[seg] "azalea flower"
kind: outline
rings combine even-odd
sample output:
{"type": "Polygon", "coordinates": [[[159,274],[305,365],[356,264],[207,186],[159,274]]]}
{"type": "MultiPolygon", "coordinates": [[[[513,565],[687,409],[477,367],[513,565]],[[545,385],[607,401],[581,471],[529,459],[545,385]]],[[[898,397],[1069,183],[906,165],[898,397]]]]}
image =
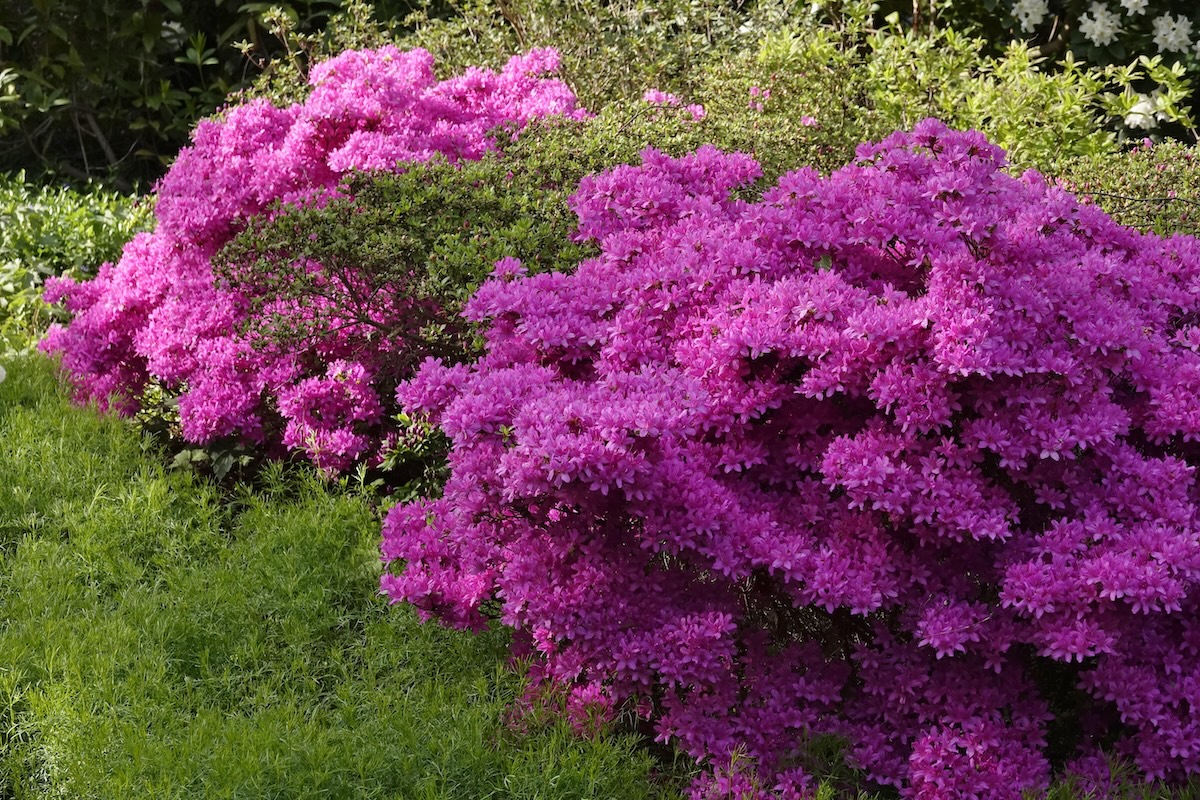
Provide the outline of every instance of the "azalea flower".
{"type": "Polygon", "coordinates": [[[1153,41],[1160,51],[1183,52],[1192,46],[1191,37],[1192,24],[1190,20],[1181,15],[1165,14],[1153,21],[1153,41]]]}
{"type": "Polygon", "coordinates": [[[1112,42],[1121,31],[1119,16],[1110,10],[1103,2],[1093,2],[1090,7],[1089,12],[1081,17],[1079,24],[1079,31],[1094,44],[1098,46],[1103,46],[1112,42]]]}
{"type": "Polygon", "coordinates": [[[1048,0],[1017,0],[1013,7],[1013,14],[1018,20],[1023,31],[1032,32],[1043,20],[1049,11],[1048,0]]]}

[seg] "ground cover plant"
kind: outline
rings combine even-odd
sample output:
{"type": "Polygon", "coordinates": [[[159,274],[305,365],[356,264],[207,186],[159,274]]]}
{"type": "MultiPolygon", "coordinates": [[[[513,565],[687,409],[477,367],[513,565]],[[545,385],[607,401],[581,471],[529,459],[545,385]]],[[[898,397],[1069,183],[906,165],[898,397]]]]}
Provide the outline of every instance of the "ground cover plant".
{"type": "Polygon", "coordinates": [[[258,485],[226,495],[187,472],[167,472],[128,425],[72,406],[56,386],[51,363],[41,357],[10,360],[0,392],[0,792],[4,798],[242,798],[283,797],[378,798],[677,798],[671,784],[648,780],[653,764],[630,740],[596,733],[584,739],[551,718],[518,734],[506,724],[508,705],[519,695],[519,679],[505,666],[507,636],[499,630],[474,638],[419,624],[411,613],[390,611],[376,593],[378,523],[364,498],[331,488],[314,476],[270,470],[258,485]]]}

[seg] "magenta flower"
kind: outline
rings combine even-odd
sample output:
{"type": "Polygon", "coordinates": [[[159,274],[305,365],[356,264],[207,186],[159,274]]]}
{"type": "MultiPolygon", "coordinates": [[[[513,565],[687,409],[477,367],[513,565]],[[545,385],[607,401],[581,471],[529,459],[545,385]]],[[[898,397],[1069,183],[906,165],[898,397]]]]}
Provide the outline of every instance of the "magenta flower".
{"type": "Polygon", "coordinates": [[[693,797],[796,797],[810,785],[797,755],[812,735],[842,736],[850,764],[912,798],[1011,798],[1046,787],[1057,769],[1090,774],[1103,753],[1130,760],[1144,776],[1181,780],[1200,771],[1200,500],[1200,339],[1200,241],[1140,235],[1029,172],[1017,179],[1003,171],[1004,154],[981,136],[929,121],[858,150],[857,161],[825,178],[808,168],[788,174],[756,200],[733,199],[760,174],[751,158],[706,148],[678,160],[647,150],[641,166],[621,166],[585,180],[572,200],[581,237],[600,248],[572,274],[522,277],[510,261],[470,301],[466,315],[486,325],[486,354],[469,367],[429,363],[397,392],[408,408],[431,415],[453,442],[444,497],[396,507],[384,522],[385,592],[453,625],[482,627],[489,605],[519,636],[547,680],[652,718],[659,735],[712,767],[693,797]],[[1046,695],[1049,673],[1064,675],[1089,698],[1078,710],[1079,747],[1068,765],[1049,761],[1050,722],[1066,698],[1046,695]]]}
{"type": "MultiPolygon", "coordinates": [[[[228,437],[301,451],[325,469],[345,469],[379,444],[382,411],[367,377],[409,344],[403,341],[378,344],[363,323],[346,318],[333,300],[320,307],[295,308],[279,303],[268,310],[301,321],[308,315],[326,314],[334,332],[312,350],[282,349],[242,333],[249,314],[249,298],[237,290],[217,287],[210,262],[218,250],[273,204],[320,203],[351,170],[397,170],[439,155],[454,159],[476,159],[495,147],[489,132],[504,123],[522,126],[538,116],[583,114],[566,84],[547,76],[557,68],[558,54],[544,49],[513,58],[500,73],[477,69],[441,82],[434,77],[432,55],[422,50],[403,52],[389,46],[375,51],[348,51],[311,69],[312,90],[305,102],[280,110],[261,100],[228,109],[218,118],[203,121],[156,190],[156,229],[131,241],[118,263],[103,266],[94,280],[79,284],[61,278],[49,282],[46,295],[51,302],[62,300],[74,317],[67,326],[52,328],[40,347],[61,356],[63,369],[75,386],[77,398],[131,414],[151,379],[178,396],[183,437],[197,445],[228,437]],[[346,360],[356,362],[345,381],[333,375],[346,360]]],[[[391,326],[406,331],[420,315],[417,302],[387,299],[366,311],[391,326]]]]}

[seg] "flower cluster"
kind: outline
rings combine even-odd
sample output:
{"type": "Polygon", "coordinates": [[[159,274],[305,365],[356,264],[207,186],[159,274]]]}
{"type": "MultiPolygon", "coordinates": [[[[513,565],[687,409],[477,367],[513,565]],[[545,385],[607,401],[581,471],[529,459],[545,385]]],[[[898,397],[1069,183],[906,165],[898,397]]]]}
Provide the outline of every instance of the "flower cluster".
{"type": "Polygon", "coordinates": [[[649,89],[643,95],[642,100],[654,106],[677,108],[682,107],[691,117],[693,121],[699,122],[708,115],[703,105],[697,104],[691,104],[684,106],[681,99],[676,95],[656,89],[649,89]]]}
{"type": "Polygon", "coordinates": [[[1049,0],[1016,0],[1012,8],[1012,14],[1017,20],[1022,30],[1028,33],[1033,31],[1044,19],[1049,12],[1049,0]]]}
{"type": "Polygon", "coordinates": [[[46,298],[63,301],[74,317],[68,326],[53,328],[41,345],[48,352],[61,354],[64,369],[76,385],[78,397],[131,413],[149,379],[178,395],[182,430],[187,440],[204,445],[224,436],[306,450],[320,465],[338,469],[364,454],[371,442],[365,431],[379,421],[380,400],[368,377],[405,342],[373,342],[373,325],[417,327],[416,304],[403,297],[381,298],[351,313],[338,304],[336,293],[354,289],[343,285],[326,287],[331,300],[320,307],[267,309],[281,318],[320,317],[332,334],[308,348],[274,347],[245,332],[251,299],[235,287],[217,285],[212,268],[213,256],[240,231],[279,204],[321,203],[351,170],[395,170],[436,157],[474,160],[495,147],[490,133],[500,125],[521,126],[533,118],[559,114],[580,115],[569,87],[547,76],[558,64],[554,51],[540,50],[512,59],[500,73],[477,69],[441,82],[434,77],[432,55],[422,50],[403,52],[389,46],[375,51],[350,51],[311,69],[311,93],[304,103],[278,109],[260,100],[228,109],[220,118],[202,122],[157,189],[156,229],[132,240],[117,263],[104,265],[92,282],[49,281],[46,298]]]}
{"type": "Polygon", "coordinates": [[[1200,242],[1180,235],[1167,240],[1128,229],[1031,172],[1017,179],[1003,172],[1004,153],[980,136],[928,121],[858,150],[856,162],[825,177],[808,168],[787,174],[756,201],[736,199],[760,174],[752,158],[705,148],[678,160],[647,150],[640,166],[622,166],[585,180],[572,199],[581,237],[600,248],[572,274],[525,275],[509,261],[471,298],[466,315],[486,325],[486,354],[469,366],[429,361],[396,391],[400,404],[437,422],[453,444],[444,495],[396,506],[383,523],[384,592],[450,624],[478,629],[492,613],[517,631],[547,681],[652,719],[660,736],[715,767],[694,795],[797,797],[810,789],[803,743],[824,734],[843,738],[850,764],[913,798],[1016,798],[1068,768],[1093,776],[1106,754],[1129,758],[1146,776],[1179,779],[1200,770],[1200,483],[1200,242]],[[1047,753],[1073,749],[1070,763],[1052,763],[1047,753]],[[1055,714],[1071,714],[1066,741],[1055,714]]]}
{"type": "Polygon", "coordinates": [[[1121,31],[1120,16],[1111,10],[1102,2],[1093,2],[1090,6],[1088,12],[1081,16],[1079,24],[1079,30],[1087,39],[1097,45],[1103,46],[1112,43],[1121,31]]]}
{"type": "Polygon", "coordinates": [[[1159,50],[1180,53],[1187,52],[1192,45],[1191,35],[1192,31],[1192,22],[1182,15],[1175,15],[1165,14],[1153,20],[1153,40],[1159,50]]]}
{"type": "MultiPolygon", "coordinates": [[[[1111,0],[1094,0],[1080,16],[1077,28],[1085,41],[1096,47],[1106,47],[1116,42],[1121,35],[1133,35],[1133,42],[1153,44],[1159,54],[1177,57],[1200,56],[1200,40],[1193,39],[1194,21],[1183,13],[1173,14],[1170,8],[1164,8],[1156,15],[1146,15],[1150,0],[1119,0],[1119,10],[1111,5],[1111,0]]],[[[1051,0],[1015,0],[1010,11],[1024,34],[1033,33],[1052,13],[1051,0]]]]}
{"type": "Polygon", "coordinates": [[[280,412],[288,422],[281,442],[288,448],[305,451],[318,467],[331,471],[341,471],[350,467],[373,444],[370,437],[354,431],[356,423],[374,424],[378,422],[383,412],[382,406],[371,385],[371,377],[363,365],[338,360],[331,363],[326,376],[309,378],[279,391],[278,404],[280,412]]]}

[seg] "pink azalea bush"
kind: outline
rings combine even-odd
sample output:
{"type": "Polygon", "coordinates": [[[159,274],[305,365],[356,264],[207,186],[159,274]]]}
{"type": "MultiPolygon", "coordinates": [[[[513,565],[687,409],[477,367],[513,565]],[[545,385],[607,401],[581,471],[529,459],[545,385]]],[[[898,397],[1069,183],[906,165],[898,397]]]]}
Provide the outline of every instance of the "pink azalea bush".
{"type": "Polygon", "coordinates": [[[735,199],[760,173],[751,157],[706,148],[676,160],[649,149],[640,166],[622,166],[585,180],[572,200],[581,236],[601,249],[572,274],[523,275],[520,263],[504,261],[466,307],[469,318],[486,324],[486,354],[471,365],[428,363],[396,392],[407,412],[427,414],[453,441],[445,495],[396,506],[384,521],[383,558],[398,565],[381,580],[384,592],[456,627],[479,628],[493,615],[514,629],[538,676],[573,695],[575,707],[636,713],[713,770],[694,787],[694,796],[800,796],[812,786],[803,743],[824,734],[844,739],[848,764],[913,798],[1015,798],[1068,770],[1101,781],[1105,754],[1127,758],[1148,778],[1182,779],[1200,767],[1200,484],[1200,241],[1139,234],[1029,172],[1017,179],[1002,171],[1005,155],[976,132],[961,133],[931,120],[858,149],[857,161],[825,178],[808,168],[788,173],[756,200],[735,199]]]}
{"type": "Polygon", "coordinates": [[[74,317],[68,326],[53,328],[40,346],[58,355],[80,398],[130,414],[151,380],[178,396],[183,437],[200,445],[231,436],[254,444],[302,449],[322,468],[343,469],[364,455],[377,439],[369,432],[381,420],[382,404],[371,378],[382,362],[408,347],[403,335],[383,344],[372,340],[372,322],[413,332],[437,310],[408,297],[374,298],[370,307],[350,310],[338,302],[346,287],[330,285],[325,307],[271,309],[276,314],[320,316],[334,334],[310,348],[275,347],[246,333],[251,298],[231,287],[218,285],[211,266],[214,255],[253,220],[282,204],[319,203],[335,191],[342,177],[352,170],[395,170],[434,158],[476,159],[495,147],[490,133],[500,125],[519,127],[540,116],[581,114],[567,85],[546,75],[558,67],[557,53],[541,49],[512,59],[500,73],[475,68],[458,77],[437,81],[429,52],[386,47],[373,51],[349,51],[311,69],[311,93],[303,103],[280,109],[260,100],[228,109],[220,118],[204,121],[157,188],[156,229],[129,242],[119,262],[102,266],[96,279],[81,283],[61,278],[48,283],[46,295],[51,302],[62,299],[74,317]]]}

